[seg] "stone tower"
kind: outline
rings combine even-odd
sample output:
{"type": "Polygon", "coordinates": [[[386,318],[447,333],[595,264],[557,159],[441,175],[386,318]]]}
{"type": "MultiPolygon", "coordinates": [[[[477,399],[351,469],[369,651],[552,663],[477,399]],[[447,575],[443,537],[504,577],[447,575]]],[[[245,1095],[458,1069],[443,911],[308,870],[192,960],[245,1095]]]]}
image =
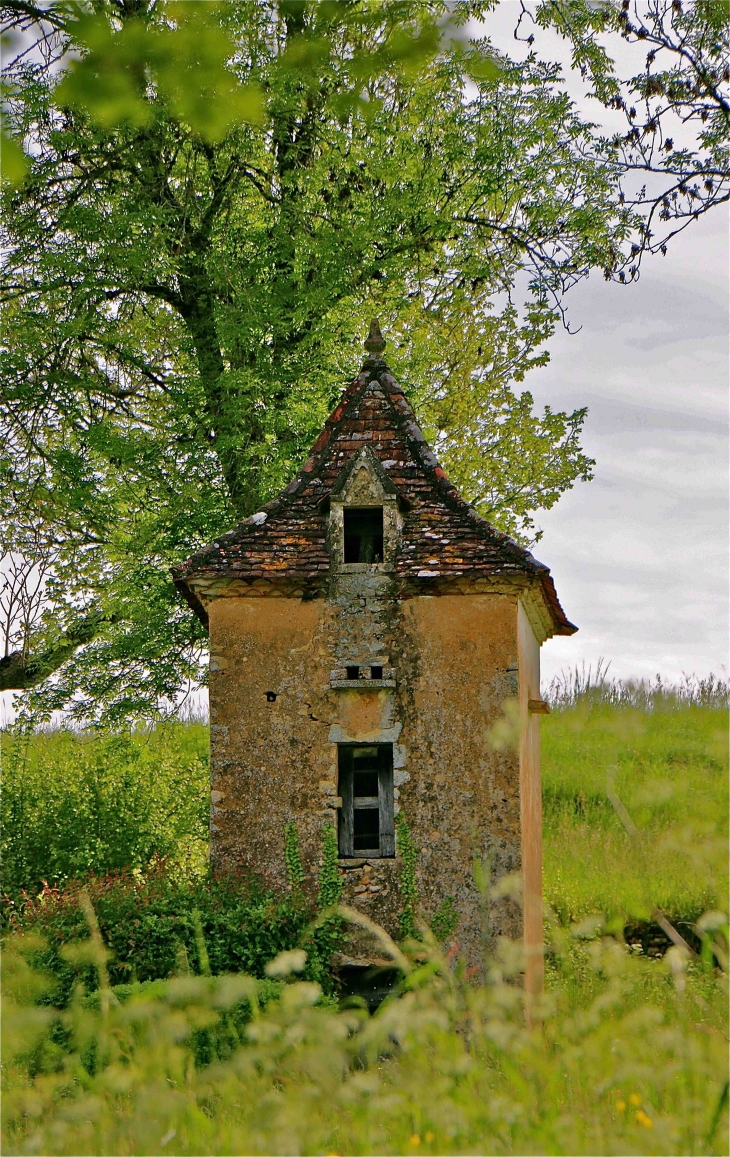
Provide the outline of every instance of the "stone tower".
{"type": "Polygon", "coordinates": [[[523,935],[534,956],[528,970],[529,987],[540,986],[541,898],[541,823],[539,745],[539,646],[545,638],[577,630],[563,615],[548,568],[484,520],[459,496],[426,442],[407,400],[381,356],[385,345],[374,322],[362,370],[344,392],[299,473],[277,498],[175,570],[176,583],[210,631],[211,770],[212,793],[211,854],[215,864],[250,868],[271,887],[285,888],[284,825],[294,820],[314,891],[325,823],[333,824],[338,834],[344,898],[398,937],[401,865],[396,845],[398,815],[404,819],[419,850],[416,870],[422,910],[429,919],[449,896],[460,917],[454,935],[462,955],[473,964],[481,959],[484,913],[472,866],[476,857],[489,864],[492,878],[521,871],[524,882],[522,910],[508,898],[493,904],[488,923],[492,934],[523,935]],[[505,703],[520,738],[496,751],[489,730],[505,716],[505,703]]]}

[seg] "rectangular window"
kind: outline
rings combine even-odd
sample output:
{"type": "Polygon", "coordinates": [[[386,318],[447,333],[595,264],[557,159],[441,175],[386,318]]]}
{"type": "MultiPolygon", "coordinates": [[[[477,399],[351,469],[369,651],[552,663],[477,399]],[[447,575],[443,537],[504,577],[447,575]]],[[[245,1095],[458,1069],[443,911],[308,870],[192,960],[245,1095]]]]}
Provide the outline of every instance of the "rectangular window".
{"type": "Polygon", "coordinates": [[[344,563],[377,563],[383,561],[383,507],[363,508],[347,508],[343,510],[344,522],[344,563]]]}
{"type": "Polygon", "coordinates": [[[342,857],[362,856],[386,857],[395,855],[393,776],[393,744],[364,745],[349,744],[338,746],[339,787],[338,792],[342,799],[339,823],[339,850],[342,857]]]}

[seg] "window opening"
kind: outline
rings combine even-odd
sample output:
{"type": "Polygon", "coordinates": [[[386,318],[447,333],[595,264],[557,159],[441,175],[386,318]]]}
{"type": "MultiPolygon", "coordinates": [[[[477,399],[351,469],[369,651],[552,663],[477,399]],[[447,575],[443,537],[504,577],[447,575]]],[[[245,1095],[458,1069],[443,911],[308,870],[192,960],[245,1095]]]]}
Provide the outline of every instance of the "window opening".
{"type": "Polygon", "coordinates": [[[339,848],[341,856],[362,856],[377,857],[394,856],[395,849],[393,783],[393,744],[362,745],[338,745],[339,784],[338,792],[342,799],[339,827],[339,848]]]}
{"type": "Polygon", "coordinates": [[[373,508],[344,508],[344,563],[378,563],[383,561],[383,507],[373,508]]]}
{"type": "Polygon", "coordinates": [[[266,698],[268,702],[275,702],[277,697],[275,692],[269,690],[266,693],[266,698]]]}
{"type": "Polygon", "coordinates": [[[359,679],[360,675],[360,670],[359,666],[346,666],[346,678],[349,680],[355,680],[359,679]]]}
{"type": "Polygon", "coordinates": [[[379,815],[377,809],[360,809],[354,811],[354,848],[355,852],[370,850],[379,852],[379,815]]]}
{"type": "Polygon", "coordinates": [[[371,679],[376,680],[382,680],[383,676],[383,666],[371,666],[371,679]]]}

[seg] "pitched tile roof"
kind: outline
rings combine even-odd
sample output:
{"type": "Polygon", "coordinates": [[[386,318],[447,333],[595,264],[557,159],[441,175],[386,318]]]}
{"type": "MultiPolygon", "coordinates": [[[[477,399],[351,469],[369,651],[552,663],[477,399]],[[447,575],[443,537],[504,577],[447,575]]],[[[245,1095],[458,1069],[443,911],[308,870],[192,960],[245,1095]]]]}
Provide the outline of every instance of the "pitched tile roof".
{"type": "Polygon", "coordinates": [[[369,447],[403,499],[403,523],[395,575],[399,590],[404,594],[432,592],[436,580],[450,580],[462,576],[491,578],[523,574],[539,580],[556,634],[572,634],[576,630],[563,613],[548,568],[503,533],[493,527],[460,497],[429,447],[404,394],[383,359],[371,355],[341,397],[298,474],[282,493],[258,512],[172,570],[177,586],[204,621],[208,618],[190,582],[195,579],[292,579],[312,596],[326,591],[330,565],[327,538],[327,499],[350,460],[365,446],[369,447]]]}

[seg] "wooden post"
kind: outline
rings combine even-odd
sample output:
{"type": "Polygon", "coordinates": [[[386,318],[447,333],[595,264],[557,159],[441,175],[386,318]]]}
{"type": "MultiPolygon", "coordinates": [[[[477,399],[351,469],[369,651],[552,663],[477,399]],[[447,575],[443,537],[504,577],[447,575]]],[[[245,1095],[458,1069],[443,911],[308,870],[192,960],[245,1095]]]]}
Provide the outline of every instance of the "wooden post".
{"type": "Polygon", "coordinates": [[[523,891],[523,931],[525,955],[525,984],[528,1020],[531,1020],[531,1003],[542,994],[544,982],[542,883],[542,824],[539,716],[544,709],[534,709],[540,703],[540,671],[539,648],[523,606],[518,602],[518,650],[520,729],[520,794],[523,891]]]}

